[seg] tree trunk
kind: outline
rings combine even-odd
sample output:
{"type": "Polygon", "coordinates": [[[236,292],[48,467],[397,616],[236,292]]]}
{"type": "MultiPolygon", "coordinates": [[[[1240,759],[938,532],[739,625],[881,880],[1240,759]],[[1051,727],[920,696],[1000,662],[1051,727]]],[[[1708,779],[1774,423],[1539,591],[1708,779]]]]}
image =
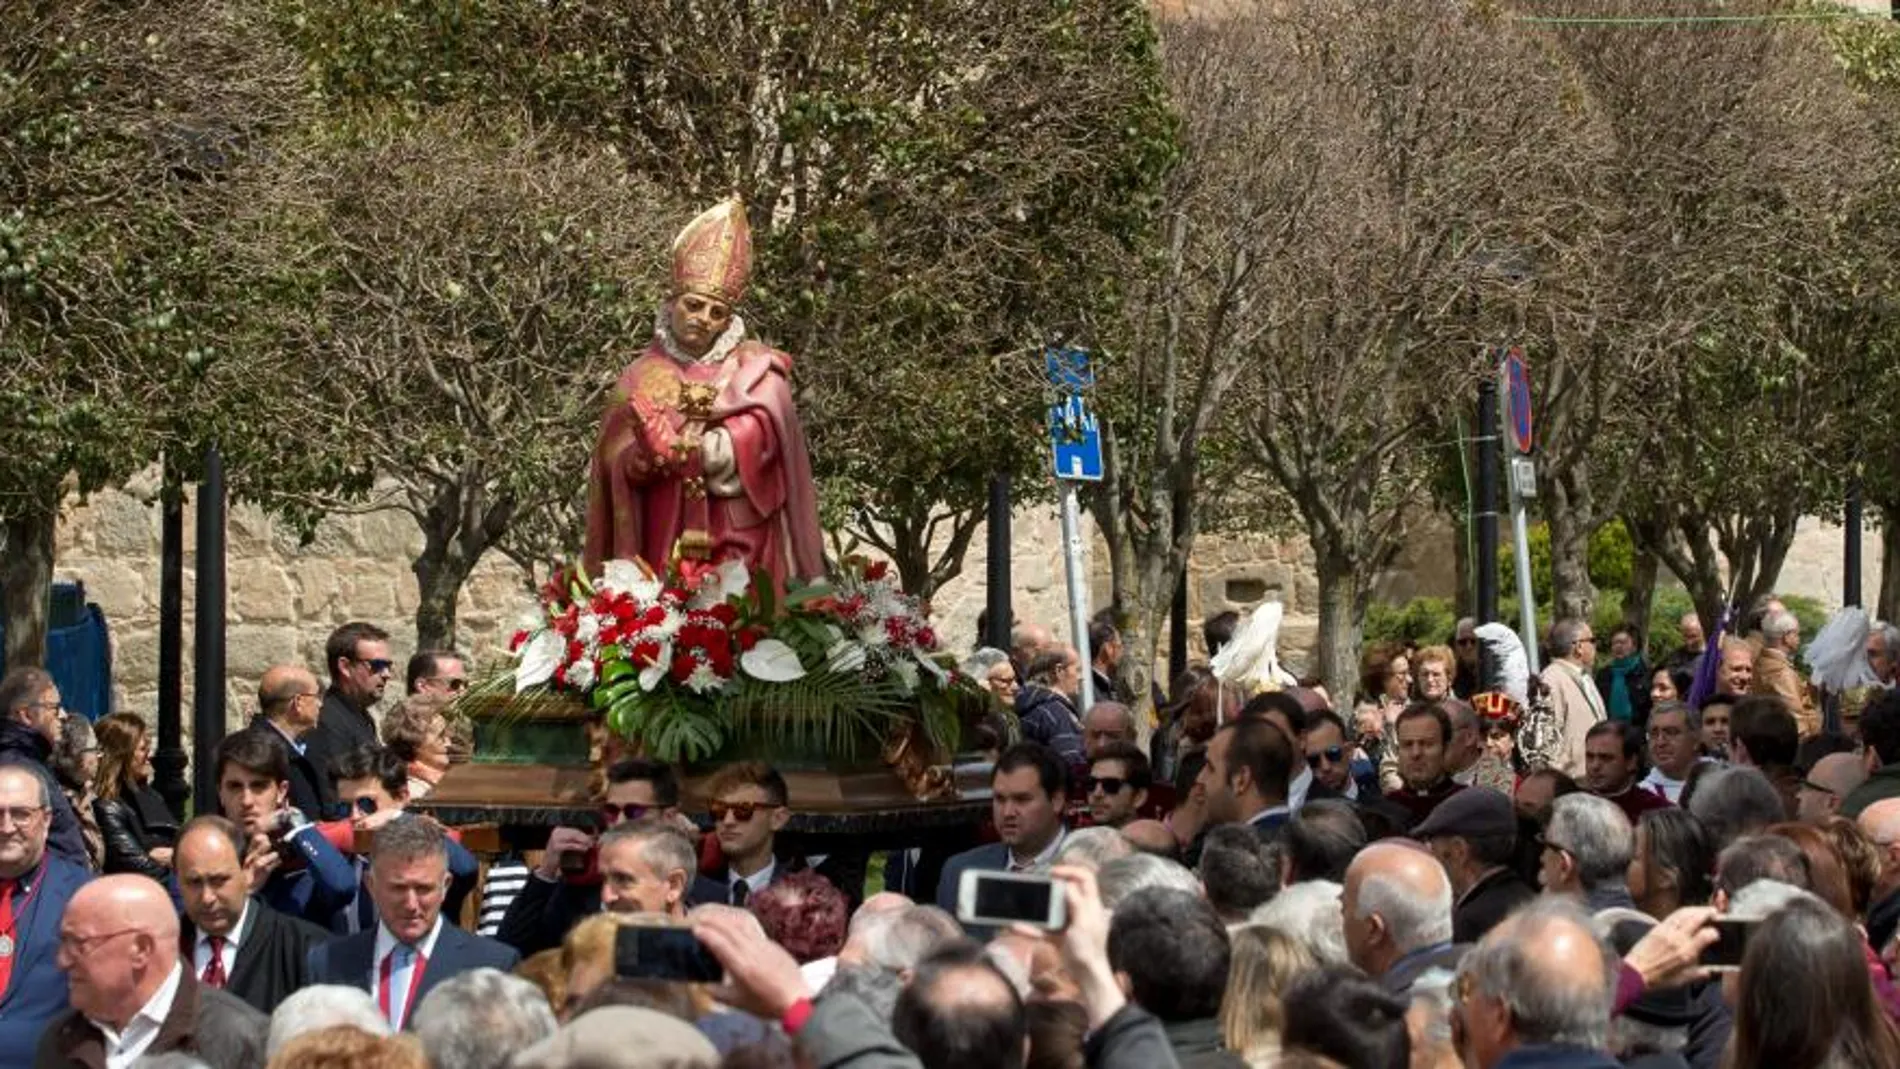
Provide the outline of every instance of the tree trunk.
{"type": "Polygon", "coordinates": [[[4,602],[5,622],[5,669],[28,666],[43,667],[46,659],[48,622],[58,508],[56,495],[51,503],[41,502],[4,522],[6,540],[4,556],[0,558],[0,601],[4,602]]]}
{"type": "Polygon", "coordinates": [[[1877,603],[1877,617],[1885,621],[1893,621],[1900,612],[1900,512],[1882,507],[1881,524],[1881,574],[1877,603]]]}
{"type": "Polygon", "coordinates": [[[1336,708],[1350,709],[1358,686],[1359,664],[1366,600],[1359,590],[1359,581],[1351,562],[1341,554],[1316,548],[1319,608],[1318,636],[1316,640],[1317,674],[1324,682],[1336,708]]]}
{"type": "Polygon", "coordinates": [[[1588,620],[1591,616],[1595,601],[1595,591],[1588,572],[1589,530],[1569,503],[1569,497],[1560,480],[1552,479],[1548,484],[1555,492],[1550,507],[1545,510],[1545,517],[1550,536],[1553,620],[1570,618],[1588,620]]]}
{"type": "Polygon", "coordinates": [[[1639,548],[1634,553],[1629,583],[1625,588],[1622,609],[1623,622],[1637,633],[1639,642],[1647,648],[1652,605],[1660,564],[1655,554],[1639,548]]]}
{"type": "Polygon", "coordinates": [[[433,488],[433,495],[413,509],[424,533],[424,548],[411,565],[419,585],[419,598],[415,618],[418,649],[453,649],[456,638],[456,605],[459,593],[481,558],[505,534],[515,514],[516,502],[507,495],[491,499],[483,472],[477,466],[462,470],[457,479],[438,482],[433,488]]]}

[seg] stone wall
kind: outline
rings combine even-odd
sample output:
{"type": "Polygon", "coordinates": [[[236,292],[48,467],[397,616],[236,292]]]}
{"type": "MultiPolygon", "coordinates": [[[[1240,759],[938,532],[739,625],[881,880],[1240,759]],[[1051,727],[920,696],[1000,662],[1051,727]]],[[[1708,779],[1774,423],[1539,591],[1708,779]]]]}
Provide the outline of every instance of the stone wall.
{"type": "MultiPolygon", "coordinates": [[[[390,630],[398,669],[413,650],[417,586],[409,564],[420,547],[421,533],[407,513],[393,511],[329,518],[305,546],[255,508],[240,506],[230,511],[228,560],[227,705],[232,725],[255,712],[255,684],[265,667],[295,660],[320,669],[324,638],[338,624],[362,618],[390,630]]],[[[149,480],[71,503],[58,535],[56,577],[79,580],[106,615],[113,643],[116,708],[152,716],[156,705],[159,566],[159,512],[149,480]]],[[[1199,539],[1189,569],[1192,657],[1201,658],[1198,620],[1226,608],[1244,612],[1263,599],[1278,598],[1287,604],[1282,657],[1295,671],[1307,665],[1317,628],[1317,589],[1310,551],[1302,537],[1209,536],[1199,539]]],[[[1012,520],[1012,574],[1017,615],[1068,634],[1060,526],[1052,508],[1024,509],[1012,520]]],[[[497,663],[520,616],[533,606],[526,574],[492,553],[465,588],[457,605],[461,644],[480,668],[497,663]]],[[[1423,595],[1450,596],[1454,585],[1450,528],[1441,526],[1421,532],[1378,586],[1379,598],[1397,601],[1423,595]]],[[[1810,519],[1803,526],[1783,574],[1782,590],[1817,597],[1830,607],[1840,605],[1841,529],[1810,519]]],[[[969,649],[985,598],[986,540],[979,531],[962,573],[932,599],[942,636],[958,652],[969,649]]],[[[185,688],[189,704],[195,567],[191,501],[186,501],[185,688]]],[[[1084,546],[1092,606],[1106,604],[1106,553],[1087,518],[1092,536],[1084,546]]],[[[1870,597],[1879,587],[1878,533],[1865,535],[1865,590],[1870,597]]]]}

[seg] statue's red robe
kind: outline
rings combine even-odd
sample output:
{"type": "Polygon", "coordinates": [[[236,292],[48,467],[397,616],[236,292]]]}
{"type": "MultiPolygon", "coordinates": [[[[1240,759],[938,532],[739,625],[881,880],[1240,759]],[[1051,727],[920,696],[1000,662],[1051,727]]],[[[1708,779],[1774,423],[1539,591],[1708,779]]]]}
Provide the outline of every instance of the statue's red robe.
{"type": "Polygon", "coordinates": [[[721,362],[690,364],[674,359],[657,339],[621,375],[592,457],[584,565],[596,574],[603,560],[640,558],[662,571],[676,543],[689,531],[705,532],[710,560],[743,559],[752,571],[771,575],[781,591],[787,578],[812,578],[824,575],[823,549],[809,459],[789,387],[790,355],[751,340],[742,341],[721,362]],[[723,430],[729,435],[741,492],[731,497],[708,492],[700,445],[687,414],[695,388],[713,396],[703,430],[723,430]]]}

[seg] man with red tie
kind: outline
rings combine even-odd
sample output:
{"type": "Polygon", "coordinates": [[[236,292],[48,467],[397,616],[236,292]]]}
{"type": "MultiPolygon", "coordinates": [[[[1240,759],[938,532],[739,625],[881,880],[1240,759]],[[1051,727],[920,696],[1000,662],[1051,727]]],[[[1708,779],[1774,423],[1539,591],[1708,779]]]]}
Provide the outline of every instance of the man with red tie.
{"type": "Polygon", "coordinates": [[[71,897],[92,877],[86,869],[46,853],[51,818],[47,781],[25,766],[0,766],[0,1069],[30,1067],[35,1043],[50,1023],[69,1009],[68,984],[57,964],[60,919],[71,897]]]}
{"type": "Polygon", "coordinates": [[[484,966],[511,972],[520,956],[512,947],[465,932],[444,922],[440,912],[449,885],[447,838],[434,822],[406,814],[379,829],[371,847],[368,886],[379,920],[374,929],[334,939],[310,949],[308,976],[312,983],[352,986],[368,991],[393,1029],[406,1028],[415,1007],[432,988],[456,974],[484,966]]]}
{"type": "Polygon", "coordinates": [[[276,911],[253,896],[253,872],[241,860],[248,843],[243,828],[222,817],[206,814],[186,824],[176,841],[174,862],[185,915],[179,942],[183,959],[203,984],[226,991],[269,1015],[284,998],[307,984],[309,948],[328,939],[330,932],[276,911]]]}

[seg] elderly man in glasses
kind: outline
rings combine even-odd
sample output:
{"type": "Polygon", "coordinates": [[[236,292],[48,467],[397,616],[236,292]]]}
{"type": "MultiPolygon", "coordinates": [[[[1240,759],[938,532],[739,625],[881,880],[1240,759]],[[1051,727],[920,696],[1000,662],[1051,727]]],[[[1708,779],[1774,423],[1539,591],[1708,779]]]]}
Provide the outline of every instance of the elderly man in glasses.
{"type": "MultiPolygon", "coordinates": [[[[520,951],[523,957],[558,946],[573,924],[602,909],[601,878],[607,873],[601,857],[601,830],[654,815],[679,825],[683,831],[692,827],[679,813],[680,785],[671,766],[644,758],[626,758],[608,767],[606,795],[597,818],[586,822],[590,827],[563,825],[552,830],[540,860],[506,908],[496,929],[496,938],[520,951]]],[[[711,880],[697,879],[690,886],[688,905],[725,900],[725,888],[711,880]]],[[[485,903],[494,895],[484,890],[485,903]]]]}
{"type": "Polygon", "coordinates": [[[350,622],[336,629],[327,639],[325,647],[326,668],[330,674],[330,685],[323,698],[318,730],[323,738],[323,749],[332,756],[379,743],[376,725],[370,711],[382,698],[393,669],[387,632],[367,622],[350,622]]]}
{"type": "Polygon", "coordinates": [[[58,793],[28,767],[0,766],[0,904],[0,917],[12,916],[12,923],[0,933],[0,999],[7,1009],[0,1016],[0,1066],[30,1066],[35,1042],[53,1020],[69,1009],[67,982],[57,963],[61,918],[69,900],[91,879],[86,868],[48,854],[49,805],[58,793]]]}

